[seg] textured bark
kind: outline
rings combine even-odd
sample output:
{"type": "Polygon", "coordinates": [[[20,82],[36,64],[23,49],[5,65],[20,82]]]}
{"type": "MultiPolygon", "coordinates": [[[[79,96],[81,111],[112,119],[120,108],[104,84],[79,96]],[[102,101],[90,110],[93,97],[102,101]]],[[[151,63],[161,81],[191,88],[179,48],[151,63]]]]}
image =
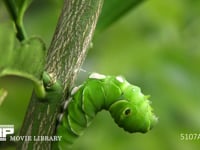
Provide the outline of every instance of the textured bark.
{"type": "Polygon", "coordinates": [[[64,5],[63,12],[61,16],[57,27],[56,32],[49,50],[47,64],[47,72],[52,73],[55,78],[60,80],[64,85],[65,89],[72,84],[77,73],[86,55],[87,49],[90,44],[91,40],[101,8],[103,0],[66,0],[64,5]]]}
{"type": "MultiPolygon", "coordinates": [[[[63,7],[53,39],[48,52],[47,60],[46,71],[52,75],[55,80],[59,80],[63,85],[63,91],[64,95],[63,98],[53,102],[45,101],[41,101],[36,97],[34,93],[30,102],[22,128],[20,134],[22,136],[35,136],[33,135],[42,136],[51,136],[55,134],[56,122],[57,117],[59,112],[60,106],[67,95],[69,89],[72,85],[80,67],[84,60],[89,46],[91,41],[92,37],[102,6],[103,0],[65,0],[63,7]]],[[[38,141],[32,142],[28,141],[24,141],[18,143],[17,149],[22,150],[30,149],[31,150],[47,150],[51,149],[51,142],[44,142],[38,141]]]]}

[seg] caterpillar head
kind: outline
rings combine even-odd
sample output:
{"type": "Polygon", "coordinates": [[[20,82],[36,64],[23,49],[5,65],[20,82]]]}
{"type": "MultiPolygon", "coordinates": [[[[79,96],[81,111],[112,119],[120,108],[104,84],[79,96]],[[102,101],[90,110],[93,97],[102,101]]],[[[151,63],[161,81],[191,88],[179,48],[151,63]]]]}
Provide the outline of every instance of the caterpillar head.
{"type": "Polygon", "coordinates": [[[143,95],[141,92],[139,87],[135,86],[129,84],[124,90],[123,92],[122,99],[118,101],[115,102],[111,105],[109,110],[116,123],[126,131],[130,132],[131,133],[136,132],[140,132],[144,133],[148,131],[155,125],[157,121],[157,117],[153,114],[152,109],[147,98],[148,96],[143,95]]]}

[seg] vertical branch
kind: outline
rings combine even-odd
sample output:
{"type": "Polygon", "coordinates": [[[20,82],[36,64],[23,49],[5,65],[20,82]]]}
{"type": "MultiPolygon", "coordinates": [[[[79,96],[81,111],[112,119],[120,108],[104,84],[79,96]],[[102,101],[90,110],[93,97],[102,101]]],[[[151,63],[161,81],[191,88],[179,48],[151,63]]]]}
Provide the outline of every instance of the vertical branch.
{"type": "MultiPolygon", "coordinates": [[[[52,74],[54,79],[61,82],[64,88],[63,91],[64,95],[63,98],[64,98],[67,92],[72,85],[77,73],[85,58],[89,44],[90,44],[94,31],[101,9],[104,0],[64,0],[64,6],[61,13],[54,36],[48,52],[47,58],[46,71],[52,74]]],[[[39,136],[50,136],[55,134],[56,122],[56,118],[59,112],[60,105],[64,99],[59,99],[52,102],[50,101],[41,101],[33,94],[33,95],[29,105],[23,125],[21,130],[20,135],[32,136],[36,135],[39,136]]],[[[23,141],[18,143],[17,149],[22,150],[31,149],[44,149],[46,150],[51,149],[51,142],[32,141],[23,141]]]]}
{"type": "Polygon", "coordinates": [[[47,61],[47,72],[53,74],[56,79],[60,80],[63,84],[65,89],[72,84],[78,70],[82,64],[85,58],[88,46],[89,46],[94,30],[96,26],[98,16],[99,16],[103,0],[66,0],[64,5],[63,12],[59,18],[59,22],[56,29],[55,35],[49,49],[47,61]]]}

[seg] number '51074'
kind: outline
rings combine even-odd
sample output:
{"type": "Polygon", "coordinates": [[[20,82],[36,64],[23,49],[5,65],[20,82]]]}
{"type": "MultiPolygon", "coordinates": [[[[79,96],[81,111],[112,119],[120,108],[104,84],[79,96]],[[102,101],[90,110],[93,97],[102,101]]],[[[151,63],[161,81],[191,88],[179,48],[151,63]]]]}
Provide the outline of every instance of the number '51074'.
{"type": "Polygon", "coordinates": [[[181,133],[180,136],[180,140],[191,140],[189,141],[194,140],[200,140],[200,133],[181,133]]]}

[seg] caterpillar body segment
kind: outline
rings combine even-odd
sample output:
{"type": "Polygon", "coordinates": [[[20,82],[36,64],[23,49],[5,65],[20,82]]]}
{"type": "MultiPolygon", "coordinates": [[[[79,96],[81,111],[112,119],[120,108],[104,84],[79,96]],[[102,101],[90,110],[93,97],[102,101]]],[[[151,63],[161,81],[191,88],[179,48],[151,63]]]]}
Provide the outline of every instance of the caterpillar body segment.
{"type": "Polygon", "coordinates": [[[157,121],[157,119],[153,113],[149,101],[145,95],[141,93],[140,88],[129,83],[122,77],[118,76],[107,76],[94,73],[80,86],[72,91],[71,99],[69,103],[59,126],[57,130],[58,135],[62,135],[62,141],[58,142],[58,146],[60,150],[70,147],[73,143],[75,139],[79,137],[83,132],[85,128],[89,126],[92,120],[98,112],[104,109],[109,111],[114,120],[118,125],[126,131],[131,133],[135,132],[139,132],[144,133],[150,130],[157,121]]]}

